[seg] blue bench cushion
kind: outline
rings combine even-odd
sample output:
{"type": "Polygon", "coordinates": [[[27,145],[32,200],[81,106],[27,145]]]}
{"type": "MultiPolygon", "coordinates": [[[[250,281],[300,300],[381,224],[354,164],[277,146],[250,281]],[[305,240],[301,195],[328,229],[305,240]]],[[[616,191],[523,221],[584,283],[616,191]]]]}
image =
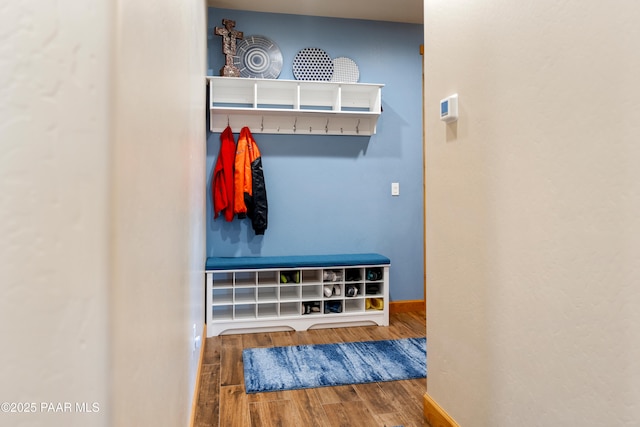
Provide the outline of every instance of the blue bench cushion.
{"type": "Polygon", "coordinates": [[[235,270],[248,269],[289,268],[316,267],[321,268],[325,267],[361,265],[382,265],[391,264],[388,258],[376,253],[366,253],[364,254],[346,254],[324,255],[282,256],[250,257],[208,257],[206,263],[205,270],[235,270]]]}

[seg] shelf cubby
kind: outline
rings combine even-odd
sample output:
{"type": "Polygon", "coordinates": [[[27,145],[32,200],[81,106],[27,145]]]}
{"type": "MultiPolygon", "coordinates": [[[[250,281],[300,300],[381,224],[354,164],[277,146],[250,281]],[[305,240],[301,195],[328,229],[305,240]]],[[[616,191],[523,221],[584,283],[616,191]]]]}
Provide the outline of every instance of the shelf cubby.
{"type": "Polygon", "coordinates": [[[278,315],[278,304],[276,303],[270,303],[266,304],[258,304],[257,309],[257,314],[258,318],[275,317],[279,316],[278,315]]]}
{"type": "Polygon", "coordinates": [[[282,286],[281,284],[280,291],[280,300],[282,301],[295,300],[299,300],[301,296],[301,290],[300,286],[282,286]]]}
{"type": "Polygon", "coordinates": [[[360,298],[356,299],[346,299],[345,302],[345,312],[349,313],[354,312],[363,312],[365,306],[364,299],[360,298]]]}
{"type": "Polygon", "coordinates": [[[218,272],[212,274],[213,280],[213,287],[229,287],[233,286],[233,273],[229,272],[218,272]]]}
{"type": "Polygon", "coordinates": [[[304,285],[301,287],[302,297],[303,300],[320,299],[322,298],[322,285],[304,285]]]}
{"type": "Polygon", "coordinates": [[[309,270],[303,270],[302,273],[302,283],[318,283],[322,282],[322,270],[311,269],[309,270]]]}
{"type": "Polygon", "coordinates": [[[234,292],[234,302],[237,304],[249,303],[256,302],[255,288],[236,288],[234,292]]]}
{"type": "Polygon", "coordinates": [[[233,304],[233,289],[229,288],[215,288],[215,286],[212,290],[212,294],[213,298],[212,305],[222,305],[233,304]]]}
{"type": "Polygon", "coordinates": [[[229,321],[233,320],[233,305],[223,305],[219,306],[215,305],[211,307],[211,318],[213,322],[222,321],[229,321]]]}
{"type": "Polygon", "coordinates": [[[256,304],[235,304],[234,307],[234,319],[256,319],[256,304]]]}
{"type": "Polygon", "coordinates": [[[238,287],[243,286],[255,286],[256,282],[256,271],[249,272],[245,271],[240,271],[242,272],[237,272],[234,276],[234,286],[238,287]]]}
{"type": "Polygon", "coordinates": [[[258,271],[257,274],[258,286],[267,285],[273,285],[279,283],[278,271],[268,270],[266,271],[258,271]]]}
{"type": "Polygon", "coordinates": [[[300,316],[300,308],[301,304],[298,302],[290,302],[286,303],[280,303],[280,317],[295,316],[300,316]]]}
{"type": "Polygon", "coordinates": [[[257,290],[257,298],[258,302],[267,301],[278,301],[278,287],[259,287],[257,290]]]}

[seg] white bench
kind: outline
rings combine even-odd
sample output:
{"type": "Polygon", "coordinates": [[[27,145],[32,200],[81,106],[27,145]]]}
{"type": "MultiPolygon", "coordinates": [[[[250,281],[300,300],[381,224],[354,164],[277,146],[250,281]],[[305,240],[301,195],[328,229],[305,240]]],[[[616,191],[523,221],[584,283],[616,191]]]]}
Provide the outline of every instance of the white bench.
{"type": "Polygon", "coordinates": [[[306,330],[311,328],[374,325],[389,326],[389,274],[390,260],[382,255],[371,253],[357,254],[252,257],[208,257],[205,268],[207,336],[214,336],[227,333],[250,333],[283,330],[306,330]]]}

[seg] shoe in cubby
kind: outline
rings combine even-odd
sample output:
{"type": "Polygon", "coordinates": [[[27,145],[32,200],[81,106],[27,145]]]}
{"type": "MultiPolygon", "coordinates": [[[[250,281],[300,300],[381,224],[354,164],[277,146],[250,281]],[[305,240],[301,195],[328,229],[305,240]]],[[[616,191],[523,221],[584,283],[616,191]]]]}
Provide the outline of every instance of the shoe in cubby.
{"type": "Polygon", "coordinates": [[[326,282],[337,282],[342,280],[343,275],[341,270],[324,270],[323,273],[323,281],[326,282]]]}
{"type": "Polygon", "coordinates": [[[342,301],[325,301],[324,308],[324,312],[325,314],[334,313],[341,313],[342,311],[342,301]]]}
{"type": "Polygon", "coordinates": [[[384,300],[381,298],[367,298],[365,302],[365,309],[368,310],[383,310],[384,308],[384,300]]]}
{"type": "Polygon", "coordinates": [[[380,286],[377,284],[367,284],[366,286],[365,293],[368,295],[375,295],[380,293],[380,286]]]}
{"type": "Polygon", "coordinates": [[[300,272],[301,271],[298,270],[294,271],[282,271],[280,274],[280,283],[296,283],[296,284],[300,283],[300,272]]]}
{"type": "Polygon", "coordinates": [[[383,276],[382,270],[379,268],[370,268],[366,270],[366,280],[369,281],[378,281],[382,280],[383,276]]]}
{"type": "Polygon", "coordinates": [[[311,314],[318,313],[322,310],[320,310],[321,305],[320,301],[311,301],[309,302],[303,302],[302,305],[302,314],[305,315],[311,314]]]}
{"type": "Polygon", "coordinates": [[[328,298],[332,296],[333,294],[333,286],[331,285],[324,285],[323,288],[323,292],[325,297],[328,298]]]}
{"type": "Polygon", "coordinates": [[[362,280],[361,275],[361,269],[346,269],[345,276],[345,281],[349,282],[353,282],[362,280]]]}
{"type": "Polygon", "coordinates": [[[359,286],[357,285],[347,284],[345,287],[345,296],[350,298],[355,297],[358,295],[359,291],[359,286]]]}

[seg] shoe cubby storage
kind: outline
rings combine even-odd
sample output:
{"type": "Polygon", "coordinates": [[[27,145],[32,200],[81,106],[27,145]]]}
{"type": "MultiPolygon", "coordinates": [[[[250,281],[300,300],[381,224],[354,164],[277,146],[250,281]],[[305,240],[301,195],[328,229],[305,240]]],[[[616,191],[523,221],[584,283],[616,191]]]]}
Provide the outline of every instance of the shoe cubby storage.
{"type": "Polygon", "coordinates": [[[389,259],[377,254],[349,254],[342,255],[266,257],[208,258],[205,270],[207,336],[214,336],[227,333],[248,333],[284,330],[306,330],[311,328],[374,325],[387,326],[389,315],[389,259]]]}
{"type": "Polygon", "coordinates": [[[252,133],[291,134],[352,135],[365,136],[375,134],[377,121],[381,113],[381,90],[384,85],[378,84],[324,82],[271,79],[237,78],[213,76],[207,77],[209,88],[210,131],[221,132],[229,125],[236,131],[247,125],[252,133]]]}

